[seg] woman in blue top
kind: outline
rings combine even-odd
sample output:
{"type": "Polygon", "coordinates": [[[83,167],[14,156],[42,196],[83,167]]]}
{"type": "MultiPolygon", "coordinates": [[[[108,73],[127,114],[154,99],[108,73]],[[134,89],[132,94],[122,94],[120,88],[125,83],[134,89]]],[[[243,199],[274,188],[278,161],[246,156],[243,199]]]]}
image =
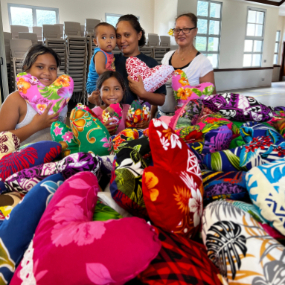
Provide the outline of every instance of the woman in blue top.
{"type": "MultiPolygon", "coordinates": [[[[165,84],[153,93],[151,92],[147,92],[144,88],[143,82],[141,78],[138,82],[133,80],[128,76],[126,68],[126,61],[128,57],[136,57],[145,62],[148,67],[152,68],[158,65],[157,61],[150,57],[145,55],[139,51],[139,47],[143,47],[146,42],[145,33],[140,24],[137,17],[131,14],[127,14],[120,17],[116,26],[116,42],[118,46],[122,53],[115,55],[115,65],[116,71],[120,73],[123,77],[126,84],[126,94],[124,104],[131,104],[135,100],[140,99],[154,105],[163,105],[165,99],[166,91],[165,84]]],[[[89,102],[98,105],[99,92],[96,94],[92,94],[92,97],[89,97],[89,102]]]]}

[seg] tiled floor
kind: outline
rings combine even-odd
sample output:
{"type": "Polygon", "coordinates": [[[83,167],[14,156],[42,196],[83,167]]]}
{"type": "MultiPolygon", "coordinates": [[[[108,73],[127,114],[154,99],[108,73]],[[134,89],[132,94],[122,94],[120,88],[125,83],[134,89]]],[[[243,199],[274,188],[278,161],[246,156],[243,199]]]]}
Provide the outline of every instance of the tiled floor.
{"type": "Polygon", "coordinates": [[[276,83],[272,83],[271,89],[270,87],[264,88],[258,88],[229,91],[229,92],[242,94],[246,96],[251,96],[256,98],[259,102],[269,106],[275,107],[276,106],[285,106],[285,82],[274,82],[276,83]]]}

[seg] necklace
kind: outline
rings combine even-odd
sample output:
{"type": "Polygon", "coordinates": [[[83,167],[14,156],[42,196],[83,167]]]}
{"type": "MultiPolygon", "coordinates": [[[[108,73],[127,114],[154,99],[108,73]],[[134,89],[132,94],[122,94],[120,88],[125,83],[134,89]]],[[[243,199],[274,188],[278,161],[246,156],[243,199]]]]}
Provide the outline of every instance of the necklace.
{"type": "Polygon", "coordinates": [[[184,61],[185,59],[185,57],[181,57],[179,54],[179,52],[177,52],[179,57],[181,61],[184,61]]]}

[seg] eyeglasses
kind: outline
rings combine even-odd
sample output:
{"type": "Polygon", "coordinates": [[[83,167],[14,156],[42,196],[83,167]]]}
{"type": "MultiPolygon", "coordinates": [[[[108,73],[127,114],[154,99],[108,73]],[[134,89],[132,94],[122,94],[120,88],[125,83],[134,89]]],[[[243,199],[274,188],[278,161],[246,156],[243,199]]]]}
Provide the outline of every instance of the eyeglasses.
{"type": "Polygon", "coordinates": [[[183,34],[187,34],[190,33],[191,30],[196,29],[196,27],[191,27],[193,28],[181,28],[183,29],[174,28],[173,31],[174,34],[178,34],[182,31],[183,34]]]}

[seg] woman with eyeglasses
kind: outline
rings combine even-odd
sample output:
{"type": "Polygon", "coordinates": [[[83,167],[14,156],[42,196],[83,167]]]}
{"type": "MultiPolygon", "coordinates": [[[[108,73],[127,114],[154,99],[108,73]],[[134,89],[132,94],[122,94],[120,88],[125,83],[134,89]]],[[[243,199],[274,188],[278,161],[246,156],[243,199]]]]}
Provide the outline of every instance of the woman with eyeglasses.
{"type": "MultiPolygon", "coordinates": [[[[175,70],[179,69],[183,70],[186,74],[189,82],[191,86],[194,86],[204,82],[212,82],[215,86],[214,78],[214,74],[212,65],[207,57],[206,57],[195,49],[193,42],[197,34],[197,17],[192,13],[187,13],[181,15],[176,18],[175,28],[173,29],[173,33],[175,40],[178,45],[178,49],[174,51],[172,50],[165,54],[162,60],[162,64],[167,65],[172,65],[175,70]]],[[[172,116],[175,111],[175,101],[168,90],[164,106],[158,107],[158,117],[166,115],[172,116]]],[[[152,109],[152,114],[154,111],[152,109]]]]}

